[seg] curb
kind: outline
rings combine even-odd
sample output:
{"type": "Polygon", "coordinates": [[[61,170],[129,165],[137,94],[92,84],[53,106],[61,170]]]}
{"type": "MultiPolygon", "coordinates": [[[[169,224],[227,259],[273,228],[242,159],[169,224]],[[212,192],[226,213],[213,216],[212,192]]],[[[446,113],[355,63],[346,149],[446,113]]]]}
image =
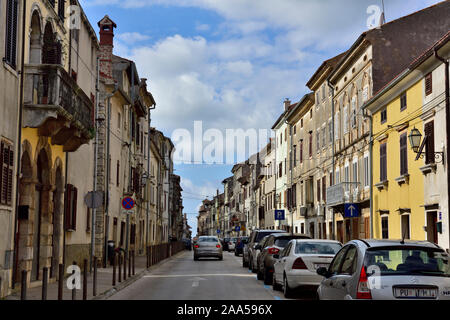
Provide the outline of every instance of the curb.
{"type": "Polygon", "coordinates": [[[186,251],[184,250],[183,250],[179,252],[164,260],[163,260],[156,264],[151,266],[148,268],[144,269],[135,275],[131,277],[117,285],[100,294],[99,294],[91,299],[89,300],[105,300],[132,284],[143,277],[146,273],[150,272],[154,268],[162,265],[181,254],[182,253],[186,251]]]}

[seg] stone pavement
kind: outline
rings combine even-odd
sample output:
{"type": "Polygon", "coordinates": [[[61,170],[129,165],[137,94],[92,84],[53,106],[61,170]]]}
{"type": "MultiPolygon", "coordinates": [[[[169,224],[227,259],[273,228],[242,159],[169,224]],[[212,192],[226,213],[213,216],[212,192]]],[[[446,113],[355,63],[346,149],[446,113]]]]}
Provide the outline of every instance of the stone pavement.
{"type": "MultiPolygon", "coordinates": [[[[150,272],[155,267],[163,263],[180,254],[180,252],[170,257],[155,264],[147,269],[146,266],[147,260],[146,256],[136,256],[135,265],[135,276],[131,272],[131,277],[128,276],[128,264],[127,267],[127,277],[124,281],[123,274],[123,265],[122,268],[122,280],[119,284],[118,277],[118,267],[116,271],[116,285],[112,286],[113,271],[113,267],[101,268],[97,268],[97,295],[93,296],[93,274],[88,274],[87,281],[87,299],[90,300],[104,299],[112,295],[142,277],[146,272],[150,272]]],[[[26,300],[42,300],[42,286],[40,285],[33,288],[27,288],[27,295],[26,300]]],[[[51,282],[53,283],[48,283],[47,300],[58,300],[58,282],[51,282]]],[[[20,284],[18,284],[12,294],[4,298],[7,300],[20,300],[20,284]]],[[[69,290],[65,279],[63,287],[63,300],[72,300],[72,290],[69,290]]],[[[81,289],[76,290],[76,300],[83,300],[83,272],[81,275],[81,289]]]]}

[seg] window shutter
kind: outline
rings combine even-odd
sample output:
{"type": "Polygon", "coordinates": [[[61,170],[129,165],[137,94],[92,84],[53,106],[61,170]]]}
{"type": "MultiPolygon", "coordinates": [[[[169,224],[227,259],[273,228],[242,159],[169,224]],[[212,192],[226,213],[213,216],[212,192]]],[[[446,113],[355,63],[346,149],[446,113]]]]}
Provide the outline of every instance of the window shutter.
{"type": "Polygon", "coordinates": [[[120,162],[121,161],[117,160],[116,176],[116,185],[119,186],[120,180],[120,162]]]}
{"type": "Polygon", "coordinates": [[[77,207],[77,188],[73,186],[72,191],[73,191],[72,195],[72,199],[71,199],[73,202],[71,216],[71,228],[72,230],[76,230],[76,225],[77,207]]]}
{"type": "Polygon", "coordinates": [[[64,201],[65,206],[64,210],[65,220],[65,229],[66,231],[70,229],[71,223],[71,210],[72,200],[71,202],[72,196],[72,187],[74,187],[70,184],[67,184],[65,192],[64,201]]]}
{"type": "Polygon", "coordinates": [[[86,231],[89,232],[90,232],[90,227],[91,215],[90,215],[91,213],[90,208],[87,208],[86,215],[86,231]]]}
{"type": "Polygon", "coordinates": [[[312,147],[313,141],[312,132],[310,132],[309,139],[309,157],[312,157],[312,147]]]}
{"type": "Polygon", "coordinates": [[[3,171],[4,165],[3,161],[4,157],[4,144],[5,143],[1,142],[0,147],[0,203],[3,203],[3,179],[3,171]]]}
{"type": "Polygon", "coordinates": [[[431,94],[432,92],[432,73],[429,73],[425,78],[425,93],[427,96],[431,94]]]}
{"type": "Polygon", "coordinates": [[[303,141],[304,140],[300,141],[300,163],[303,163],[303,141]]]}
{"type": "Polygon", "coordinates": [[[322,179],[322,197],[324,202],[326,202],[326,177],[325,175],[322,179]]]}
{"type": "Polygon", "coordinates": [[[431,121],[427,123],[426,122],[424,132],[425,130],[425,135],[427,138],[426,145],[426,149],[425,156],[426,154],[426,159],[425,163],[427,164],[434,163],[435,161],[435,156],[434,158],[435,153],[434,144],[434,121],[431,121]]]}
{"type": "Polygon", "coordinates": [[[400,174],[403,175],[407,174],[408,173],[407,162],[407,134],[405,133],[401,135],[400,140],[400,174]]]}
{"type": "Polygon", "coordinates": [[[384,181],[387,180],[387,172],[386,153],[386,143],[384,143],[380,145],[380,181],[384,181]]]}
{"type": "Polygon", "coordinates": [[[7,10],[6,33],[6,50],[5,54],[6,62],[14,68],[16,67],[16,59],[17,37],[17,28],[18,6],[18,0],[8,0],[7,5],[7,10]]]}
{"type": "Polygon", "coordinates": [[[318,180],[317,181],[317,201],[320,202],[321,193],[320,191],[321,183],[320,179],[318,180]]]}

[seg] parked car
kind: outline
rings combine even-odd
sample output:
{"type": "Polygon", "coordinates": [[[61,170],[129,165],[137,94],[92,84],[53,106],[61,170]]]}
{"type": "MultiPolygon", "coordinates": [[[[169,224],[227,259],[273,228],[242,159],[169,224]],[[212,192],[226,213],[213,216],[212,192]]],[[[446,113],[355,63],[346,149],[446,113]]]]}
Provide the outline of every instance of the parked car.
{"type": "Polygon", "coordinates": [[[261,241],[261,239],[268,235],[276,233],[284,233],[287,231],[281,230],[254,230],[251,234],[249,240],[247,252],[243,255],[243,266],[248,266],[249,270],[250,270],[255,273],[256,273],[257,269],[256,268],[256,259],[258,251],[258,250],[255,249],[256,245],[261,241]]]}
{"type": "Polygon", "coordinates": [[[215,236],[200,236],[197,242],[194,246],[194,260],[196,261],[202,257],[216,257],[220,260],[224,259],[223,258],[223,251],[222,246],[219,239],[215,236]]]}
{"type": "Polygon", "coordinates": [[[286,247],[290,240],[297,239],[310,239],[309,235],[300,234],[280,233],[276,233],[268,236],[267,241],[263,245],[257,258],[257,278],[260,280],[264,280],[264,284],[268,285],[272,284],[274,263],[276,260],[273,255],[277,254],[286,247]]]}
{"type": "Polygon", "coordinates": [[[337,254],[328,268],[318,268],[317,273],[324,277],[317,291],[319,299],[331,299],[335,300],[354,299],[379,299],[386,300],[411,299],[450,300],[450,269],[449,257],[446,251],[436,244],[424,241],[394,240],[351,240],[337,254]]]}
{"type": "Polygon", "coordinates": [[[239,254],[243,254],[243,251],[244,247],[248,242],[248,237],[244,236],[242,236],[237,238],[237,242],[236,243],[234,253],[235,251],[235,256],[239,256],[239,254]]]}
{"type": "Polygon", "coordinates": [[[231,238],[227,237],[223,239],[223,250],[225,251],[229,251],[228,246],[228,242],[229,244],[230,239],[231,238]]]}
{"type": "Polygon", "coordinates": [[[231,252],[229,251],[234,251],[235,247],[235,246],[237,239],[238,238],[234,237],[232,239],[231,237],[228,243],[228,251],[231,252]]]}
{"type": "Polygon", "coordinates": [[[275,259],[273,277],[273,290],[279,290],[282,286],[285,297],[288,298],[292,296],[294,290],[299,288],[308,289],[317,289],[321,282],[323,277],[317,274],[316,269],[323,267],[327,267],[331,262],[337,252],[341,249],[342,245],[340,242],[332,240],[306,239],[295,239],[290,241],[280,254],[273,255],[275,259]]]}

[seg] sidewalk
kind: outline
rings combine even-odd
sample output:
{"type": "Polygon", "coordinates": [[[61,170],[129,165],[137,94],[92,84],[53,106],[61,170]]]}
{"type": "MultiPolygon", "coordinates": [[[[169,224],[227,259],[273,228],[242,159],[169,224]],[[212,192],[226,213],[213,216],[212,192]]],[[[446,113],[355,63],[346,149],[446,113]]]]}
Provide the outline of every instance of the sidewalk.
{"type": "MultiPolygon", "coordinates": [[[[116,285],[112,287],[113,268],[112,266],[107,268],[97,268],[97,295],[93,296],[93,274],[88,274],[87,281],[87,300],[94,300],[105,299],[141,278],[147,271],[149,271],[184,252],[183,250],[168,258],[163,260],[147,269],[146,266],[147,260],[146,256],[136,256],[135,267],[135,275],[128,278],[128,265],[127,268],[127,277],[125,282],[123,278],[123,267],[122,270],[122,281],[118,283],[118,267],[116,271],[116,285]]],[[[28,288],[26,300],[42,300],[42,285],[34,288],[28,288]]],[[[48,283],[47,300],[58,300],[58,282],[48,283]]],[[[63,300],[72,300],[72,291],[67,288],[66,279],[63,286],[63,300]]],[[[5,298],[7,300],[20,300],[20,285],[13,293],[5,298]]],[[[81,274],[81,289],[76,291],[76,300],[83,300],[83,274],[81,274]]]]}

